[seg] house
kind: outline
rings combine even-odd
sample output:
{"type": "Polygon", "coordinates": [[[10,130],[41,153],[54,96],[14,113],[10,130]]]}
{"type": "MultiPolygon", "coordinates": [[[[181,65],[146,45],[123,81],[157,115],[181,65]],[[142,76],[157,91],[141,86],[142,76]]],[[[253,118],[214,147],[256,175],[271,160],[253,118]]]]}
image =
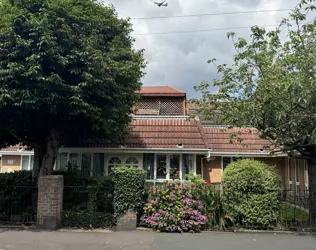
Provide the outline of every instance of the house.
{"type": "Polygon", "coordinates": [[[205,180],[220,184],[223,171],[230,162],[240,158],[251,158],[265,162],[276,167],[286,188],[295,191],[308,190],[308,179],[306,162],[297,158],[290,158],[282,153],[271,155],[267,148],[269,141],[259,139],[256,129],[252,128],[234,129],[228,129],[224,126],[216,125],[209,121],[201,121],[199,117],[193,118],[187,115],[197,107],[187,103],[186,93],[168,86],[157,86],[153,87],[143,87],[139,92],[142,98],[134,107],[134,113],[130,127],[130,134],[126,141],[113,144],[100,141],[61,148],[58,156],[56,168],[64,169],[68,163],[78,166],[84,174],[93,175],[108,175],[114,166],[126,165],[144,168],[147,172],[147,181],[161,181],[178,178],[182,181],[190,170],[202,175],[205,180]],[[241,132],[240,137],[245,140],[241,143],[237,142],[229,143],[229,134],[237,131],[241,132]]]}
{"type": "MultiPolygon", "coordinates": [[[[196,105],[187,103],[186,93],[170,86],[156,86],[154,87],[143,87],[139,92],[141,99],[135,106],[130,127],[130,133],[126,141],[111,143],[100,140],[62,147],[59,151],[56,163],[56,169],[66,169],[69,164],[76,167],[85,175],[93,176],[102,175],[107,175],[111,172],[113,167],[125,165],[143,168],[147,171],[147,181],[155,182],[173,179],[185,180],[185,175],[191,171],[202,175],[205,180],[214,183],[221,183],[223,171],[230,162],[242,158],[251,158],[265,162],[276,167],[282,179],[283,184],[286,188],[297,192],[308,190],[308,179],[306,162],[294,157],[290,158],[282,153],[271,155],[267,148],[269,141],[261,140],[255,128],[229,129],[222,125],[217,125],[215,121],[205,121],[196,111],[196,105]],[[238,137],[244,138],[244,142],[229,143],[229,134],[239,131],[242,133],[238,137]],[[198,116],[194,118],[188,115],[194,113],[198,116]]],[[[32,168],[33,160],[33,152],[16,146],[1,151],[2,159],[2,165],[1,172],[32,168]]]]}
{"type": "Polygon", "coordinates": [[[11,146],[6,148],[0,149],[0,173],[8,173],[17,171],[22,170],[29,170],[32,168],[34,160],[33,153],[33,151],[29,150],[24,146],[18,145],[14,145],[16,146],[11,146]]]}

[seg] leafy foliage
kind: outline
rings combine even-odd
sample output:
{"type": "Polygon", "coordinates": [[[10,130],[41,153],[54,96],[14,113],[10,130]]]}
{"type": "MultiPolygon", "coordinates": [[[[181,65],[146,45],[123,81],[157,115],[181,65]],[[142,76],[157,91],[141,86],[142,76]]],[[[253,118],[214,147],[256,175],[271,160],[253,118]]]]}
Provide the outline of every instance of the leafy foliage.
{"type": "Polygon", "coordinates": [[[112,173],[114,185],[114,217],[117,218],[123,215],[126,211],[131,210],[140,213],[143,207],[143,199],[144,189],[146,177],[146,171],[139,168],[131,167],[125,166],[127,167],[119,167],[113,168],[113,175],[112,173]]]}
{"type": "Polygon", "coordinates": [[[228,165],[223,174],[223,205],[229,209],[236,225],[264,228],[270,227],[276,224],[279,214],[280,209],[281,181],[279,175],[273,167],[258,161],[246,159],[247,160],[239,160],[228,165]]]}
{"type": "Polygon", "coordinates": [[[291,155],[296,155],[308,160],[309,186],[311,199],[310,206],[310,220],[316,223],[316,169],[316,131],[315,127],[316,121],[316,66],[316,58],[315,54],[316,46],[316,37],[315,0],[302,0],[290,14],[288,18],[283,20],[276,30],[268,31],[257,26],[251,28],[251,39],[240,38],[236,39],[234,33],[229,33],[227,38],[232,39],[236,51],[232,66],[225,64],[217,65],[215,59],[208,61],[216,66],[221,78],[213,81],[213,85],[218,88],[218,93],[214,94],[208,91],[210,84],[206,82],[195,88],[203,94],[201,100],[197,100],[201,107],[201,111],[207,117],[218,116],[219,111],[221,115],[221,123],[237,127],[248,126],[256,128],[260,137],[271,142],[270,151],[275,152],[282,151],[291,155]]]}
{"type": "Polygon", "coordinates": [[[35,164],[42,168],[42,174],[50,174],[53,168],[56,154],[60,146],[74,144],[79,141],[100,139],[113,140],[119,140],[128,132],[127,128],[130,118],[131,109],[139,96],[134,92],[139,89],[141,85],[140,80],[143,75],[144,63],[143,52],[134,50],[132,46],[134,41],[130,34],[132,30],[129,20],[119,18],[113,6],[107,6],[95,0],[0,0],[0,115],[7,118],[0,123],[0,146],[21,143],[35,149],[35,164]]]}
{"type": "Polygon", "coordinates": [[[191,191],[193,198],[201,201],[203,205],[202,213],[206,216],[207,219],[205,225],[206,228],[214,228],[222,230],[231,227],[233,224],[233,219],[231,216],[230,212],[226,206],[224,206],[222,199],[222,195],[221,191],[218,187],[209,182],[205,182],[198,184],[191,184],[191,191]]]}
{"type": "Polygon", "coordinates": [[[189,185],[185,184],[179,184],[175,182],[165,184],[168,185],[150,189],[147,203],[144,208],[144,214],[141,220],[143,224],[160,231],[173,232],[189,232],[187,231],[199,232],[206,221],[206,216],[202,215],[201,211],[203,207],[202,202],[193,198],[189,185]]]}
{"type": "Polygon", "coordinates": [[[201,175],[199,174],[195,174],[194,171],[190,171],[186,176],[185,174],[185,178],[193,185],[199,185],[205,182],[201,175]]]}

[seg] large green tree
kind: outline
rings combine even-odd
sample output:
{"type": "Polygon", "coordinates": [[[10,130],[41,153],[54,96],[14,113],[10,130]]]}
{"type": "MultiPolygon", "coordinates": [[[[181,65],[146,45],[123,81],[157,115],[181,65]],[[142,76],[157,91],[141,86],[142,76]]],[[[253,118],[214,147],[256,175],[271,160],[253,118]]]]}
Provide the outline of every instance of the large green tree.
{"type": "Polygon", "coordinates": [[[63,145],[74,144],[81,140],[95,140],[104,139],[109,141],[121,138],[127,133],[131,109],[138,97],[134,92],[140,88],[145,65],[143,57],[143,51],[137,51],[132,48],[134,40],[131,36],[131,24],[128,19],[120,19],[113,6],[107,6],[95,0],[0,0],[0,139],[2,146],[20,142],[34,149],[35,156],[34,176],[51,174],[55,162],[58,150],[63,145]]]}
{"type": "MultiPolygon", "coordinates": [[[[201,110],[206,116],[210,117],[214,114],[213,110],[220,110],[222,123],[238,127],[249,126],[257,128],[260,137],[270,141],[272,152],[280,151],[306,159],[308,164],[310,204],[310,214],[311,222],[316,226],[316,25],[314,0],[303,0],[297,7],[280,25],[277,29],[269,32],[259,27],[253,27],[250,39],[239,38],[235,40],[233,32],[227,36],[232,39],[236,50],[233,65],[217,65],[214,59],[209,61],[216,65],[220,76],[218,80],[214,80],[213,85],[218,86],[218,92],[214,94],[208,91],[210,84],[206,82],[195,88],[202,93],[202,98],[198,101],[201,106],[201,110]]],[[[234,136],[240,137],[237,132],[234,136]]]]}

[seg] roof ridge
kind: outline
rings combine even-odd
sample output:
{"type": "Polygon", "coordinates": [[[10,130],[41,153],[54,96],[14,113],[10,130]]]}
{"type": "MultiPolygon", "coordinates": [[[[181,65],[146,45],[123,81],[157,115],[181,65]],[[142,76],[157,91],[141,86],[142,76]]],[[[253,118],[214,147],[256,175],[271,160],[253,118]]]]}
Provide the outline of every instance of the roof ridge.
{"type": "Polygon", "coordinates": [[[165,87],[169,87],[173,89],[182,93],[187,93],[185,92],[180,90],[172,86],[167,86],[165,87]]]}

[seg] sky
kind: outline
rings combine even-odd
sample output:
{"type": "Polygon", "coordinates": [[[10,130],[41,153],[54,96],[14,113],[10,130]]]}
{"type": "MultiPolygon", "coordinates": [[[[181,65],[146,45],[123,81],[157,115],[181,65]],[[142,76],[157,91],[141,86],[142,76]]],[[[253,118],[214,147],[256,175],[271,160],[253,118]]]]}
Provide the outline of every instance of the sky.
{"type": "MultiPolygon", "coordinates": [[[[231,63],[234,50],[232,41],[227,39],[226,33],[233,30],[238,37],[249,38],[250,33],[250,29],[241,29],[235,30],[229,28],[236,27],[249,27],[255,25],[277,25],[281,21],[283,17],[287,17],[289,11],[229,15],[203,16],[184,18],[152,19],[134,19],[132,18],[147,17],[201,14],[210,13],[239,12],[259,10],[269,10],[295,8],[299,0],[167,0],[169,6],[160,8],[153,3],[161,0],[102,0],[106,3],[110,3],[115,6],[120,17],[130,17],[134,28],[133,36],[136,40],[134,46],[137,49],[145,49],[145,58],[148,63],[146,70],[146,74],[142,81],[145,86],[172,86],[186,92],[189,98],[197,97],[198,93],[193,90],[193,86],[198,85],[203,81],[207,81],[211,83],[213,79],[220,77],[217,73],[216,67],[206,62],[210,59],[217,58],[217,63],[231,63]],[[143,35],[149,33],[200,30],[207,29],[219,29],[225,29],[221,31],[203,32],[157,35],[143,35]]],[[[275,29],[275,27],[266,27],[267,30],[275,29]]],[[[212,86],[210,90],[214,92],[217,90],[212,86]]]]}

